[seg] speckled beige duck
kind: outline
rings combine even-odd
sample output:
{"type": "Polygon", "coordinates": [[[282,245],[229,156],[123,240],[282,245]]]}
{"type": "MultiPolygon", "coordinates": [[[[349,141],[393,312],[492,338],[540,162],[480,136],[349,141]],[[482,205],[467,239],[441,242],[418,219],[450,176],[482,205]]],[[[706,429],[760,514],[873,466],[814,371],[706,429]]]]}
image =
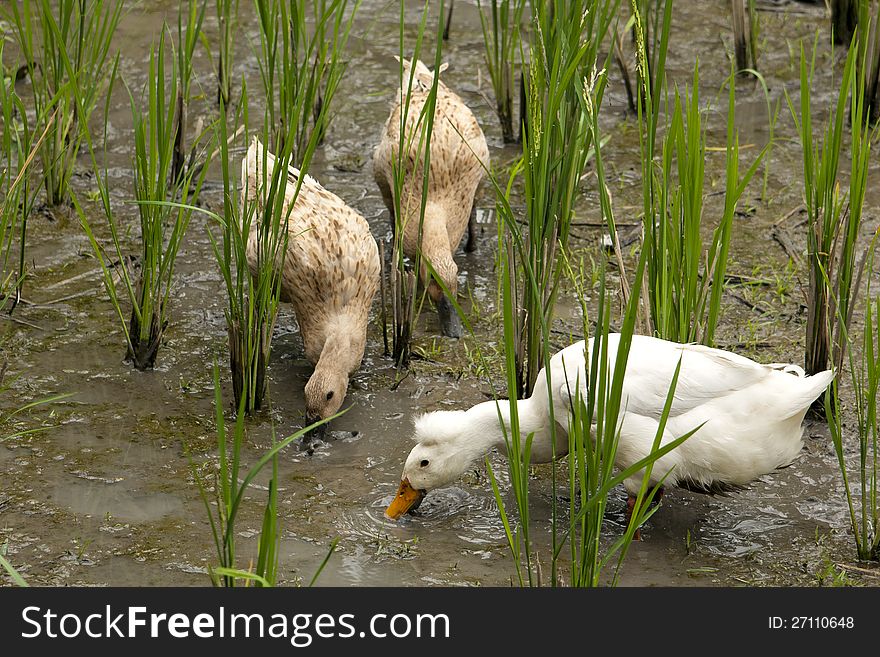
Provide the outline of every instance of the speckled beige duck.
{"type": "MultiPolygon", "coordinates": [[[[289,236],[287,251],[282,270],[281,300],[292,304],[302,334],[306,358],[316,367],[305,387],[306,408],[309,421],[327,418],[338,412],[346,395],[349,376],[359,368],[364,354],[370,307],[379,285],[380,263],[377,246],[366,220],[337,196],[326,190],[311,176],[306,175],[292,211],[288,210],[301,172],[291,166],[288,173],[285,208],[289,215],[287,225],[289,236]]],[[[275,159],[258,141],[254,140],[242,165],[242,187],[251,199],[256,198],[265,170],[270,177],[275,159]],[[264,170],[262,160],[264,151],[268,161],[264,170]]],[[[257,259],[256,232],[249,236],[247,254],[249,266],[253,273],[257,259]]]]}
{"type": "MultiPolygon", "coordinates": [[[[474,115],[461,98],[439,80],[432,135],[427,201],[422,233],[422,254],[430,263],[451,295],[456,295],[458,268],[453,257],[465,231],[469,227],[468,251],[475,249],[474,197],[489,160],[488,147],[483,133],[474,115]]],[[[415,256],[418,246],[420,208],[424,175],[424,158],[419,137],[419,118],[428,98],[435,76],[421,61],[417,61],[407,117],[405,144],[409,151],[404,159],[405,169],[401,205],[404,230],[403,245],[407,257],[415,256]]],[[[400,143],[401,104],[406,94],[399,91],[373,157],[374,176],[393,218],[393,169],[400,143]]],[[[453,306],[435,281],[428,281],[427,267],[423,265],[420,274],[422,282],[427,284],[429,295],[437,306],[443,335],[461,337],[461,325],[453,306]]],[[[407,85],[410,78],[410,62],[404,61],[403,81],[407,85]]]]}

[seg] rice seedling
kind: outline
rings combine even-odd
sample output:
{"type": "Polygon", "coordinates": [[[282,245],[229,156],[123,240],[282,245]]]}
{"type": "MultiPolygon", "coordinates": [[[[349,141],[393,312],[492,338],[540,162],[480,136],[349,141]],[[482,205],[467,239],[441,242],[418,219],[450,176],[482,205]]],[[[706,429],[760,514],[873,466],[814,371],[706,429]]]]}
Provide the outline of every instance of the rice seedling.
{"type": "Polygon", "coordinates": [[[238,25],[238,16],[239,0],[215,0],[215,7],[219,30],[219,45],[217,61],[217,71],[218,87],[217,100],[218,104],[230,105],[232,82],[232,72],[234,56],[235,36],[238,25]]]}
{"type": "MultiPolygon", "coordinates": [[[[391,188],[394,223],[390,280],[392,331],[392,357],[398,368],[409,366],[410,346],[414,326],[426,294],[418,295],[418,278],[414,272],[421,272],[424,267],[443,289],[443,283],[434,273],[431,265],[418,249],[409,269],[404,252],[404,238],[407,218],[404,210],[414,199],[405,198],[405,182],[409,167],[408,154],[414,151],[420,154],[422,178],[418,206],[418,236],[417,243],[421,244],[427,203],[432,137],[441,64],[444,0],[440,1],[433,62],[435,74],[425,101],[419,110],[415,130],[408,129],[411,119],[413,90],[419,83],[416,79],[416,65],[408,66],[403,27],[405,23],[405,3],[401,0],[399,10],[401,30],[399,36],[398,72],[400,105],[398,130],[399,140],[392,163],[392,181],[391,188]]],[[[423,7],[412,55],[412,62],[420,61],[429,12],[427,0],[423,7]]],[[[455,304],[447,289],[442,292],[455,304]]],[[[408,175],[418,175],[417,169],[408,175]]]]}
{"type": "MultiPolygon", "coordinates": [[[[611,317],[604,265],[600,268],[597,322],[591,347],[585,347],[589,381],[568,391],[571,402],[568,414],[568,493],[570,501],[567,527],[562,520],[553,494],[552,522],[551,587],[560,583],[560,560],[567,543],[570,551],[571,586],[599,586],[603,567],[616,557],[618,565],[611,583],[616,585],[619,571],[636,530],[655,512],[651,505],[656,490],[647,488],[653,462],[685,441],[693,432],[660,446],[660,441],[671,406],[678,374],[673,378],[651,454],[615,476],[613,471],[619,436],[623,378],[637,317],[646,256],[642,251],[635,276],[634,288],[628,292],[615,365],[609,365],[608,348],[611,317]],[[604,551],[600,540],[609,491],[640,470],[646,473],[629,524],[623,535],[604,551]]],[[[511,394],[509,431],[505,431],[507,463],[517,516],[513,522],[488,459],[487,466],[520,585],[542,585],[541,569],[533,550],[530,532],[529,473],[532,436],[521,436],[517,400],[511,394]]],[[[596,161],[602,215],[613,235],[615,224],[604,175],[597,118],[603,84],[596,78],[584,81],[580,108],[596,161]]],[[[501,289],[505,355],[508,391],[514,391],[519,384],[516,360],[520,349],[514,285],[502,284],[501,289]]],[[[588,293],[582,283],[591,277],[582,264],[576,273],[565,250],[561,252],[564,268],[572,283],[584,317],[583,334],[590,337],[588,293]]],[[[501,278],[511,282],[517,261],[515,241],[521,236],[509,234],[501,243],[501,278]]],[[[508,193],[496,185],[497,207],[507,226],[513,215],[508,193]]],[[[549,316],[539,315],[544,363],[549,361],[549,316]]],[[[555,428],[562,419],[554,417],[550,368],[545,369],[550,397],[551,446],[556,444],[555,428]]],[[[525,284],[535,289],[540,282],[526,263],[525,284]]],[[[554,492],[557,488],[555,468],[550,482],[554,492]]]]}
{"type": "MultiPolygon", "coordinates": [[[[212,583],[216,586],[234,587],[238,581],[259,587],[275,586],[278,575],[280,532],[278,522],[278,455],[285,447],[332,418],[315,423],[279,441],[275,440],[274,427],[272,437],[272,447],[245,472],[242,450],[246,435],[244,420],[244,398],[239,404],[234,426],[230,432],[226,426],[218,366],[215,361],[213,373],[218,462],[213,488],[216,506],[212,505],[209,492],[195,466],[193,471],[209,520],[217,554],[219,565],[208,570],[212,583]],[[251,561],[251,567],[247,570],[239,568],[236,541],[236,523],[245,496],[254,480],[270,462],[272,469],[259,537],[256,562],[251,561]]],[[[338,538],[332,542],[327,555],[312,579],[310,585],[316,581],[336,547],[338,538]]]]}
{"type": "MultiPolygon", "coordinates": [[[[288,239],[295,239],[287,231],[287,220],[295,204],[305,175],[320,138],[318,131],[311,131],[302,152],[296,184],[291,185],[289,170],[293,163],[293,141],[285,141],[283,150],[270,157],[269,144],[271,109],[266,109],[261,143],[263,151],[258,158],[262,170],[258,172],[258,187],[251,190],[249,177],[244,177],[239,189],[231,171],[229,120],[226,106],[221,100],[221,120],[216,124],[224,191],[223,217],[201,210],[213,218],[220,229],[219,238],[209,231],[215,258],[221,271],[227,294],[226,315],[235,405],[250,414],[260,409],[266,392],[266,370],[271,356],[271,339],[281,293],[281,264],[286,256],[288,239]],[[255,272],[251,273],[248,262],[248,248],[256,252],[255,272]]],[[[243,82],[238,115],[233,120],[249,139],[248,90],[243,82]]],[[[324,104],[318,119],[323,120],[328,107],[324,104]]]]}
{"type": "MultiPolygon", "coordinates": [[[[646,118],[656,120],[659,115],[661,92],[665,86],[665,66],[669,43],[673,5],[673,0],[630,0],[633,40],[635,45],[638,98],[639,102],[645,103],[646,99],[645,91],[649,88],[652,93],[650,107],[641,109],[646,118]]],[[[656,123],[648,133],[653,147],[656,132],[656,123]]]]}
{"type": "Polygon", "coordinates": [[[582,107],[585,80],[595,80],[596,104],[601,104],[606,82],[605,76],[596,76],[600,49],[614,17],[618,4],[617,0],[581,0],[564,6],[539,5],[533,6],[533,32],[527,90],[528,99],[523,141],[523,160],[516,172],[522,171],[526,202],[527,236],[521,235],[516,220],[505,213],[504,229],[513,236],[514,252],[517,262],[510,271],[531,272],[537,285],[518,285],[515,277],[510,281],[515,287],[518,355],[516,361],[518,396],[531,391],[539,371],[544,366],[541,326],[550,324],[563,269],[558,254],[566,250],[578,187],[590,151],[592,133],[582,107]]]}
{"type": "Polygon", "coordinates": [[[478,0],[485,51],[485,58],[496,101],[496,109],[505,143],[514,143],[520,139],[517,135],[514,124],[514,94],[516,70],[516,55],[522,52],[521,29],[526,0],[486,0],[489,7],[489,16],[484,8],[482,0],[478,0]]]}
{"type": "MultiPolygon", "coordinates": [[[[175,58],[166,59],[165,31],[151,50],[144,110],[130,93],[132,115],[134,126],[134,196],[140,220],[140,259],[127,257],[115,211],[111,206],[107,170],[100,171],[90,137],[89,141],[100,201],[112,240],[112,252],[108,253],[98,240],[86,213],[75,195],[73,199],[77,213],[101,268],[103,281],[122,326],[127,346],[126,358],[138,369],[145,370],[153,367],[168,320],[168,303],[173,281],[174,263],[193,211],[189,204],[197,198],[207,171],[205,166],[197,177],[193,167],[188,167],[177,180],[171,176],[175,154],[175,116],[179,107],[180,75],[175,58]],[[131,307],[129,319],[126,323],[121,301],[126,297],[131,307]],[[170,76],[166,81],[166,61],[170,61],[170,76]]],[[[197,139],[194,149],[203,141],[204,135],[197,139]]]]}
{"type": "MultiPolygon", "coordinates": [[[[866,285],[865,317],[861,343],[856,346],[844,327],[843,348],[847,358],[853,398],[850,406],[855,414],[855,426],[859,449],[858,465],[854,474],[847,465],[844,432],[851,424],[844,419],[837,378],[826,394],[824,400],[826,415],[842,478],[858,559],[865,561],[880,561],[880,486],[878,482],[880,450],[880,416],[878,412],[878,398],[880,394],[880,295],[871,296],[869,275],[866,285]],[[858,479],[852,483],[853,474],[858,479]]],[[[873,254],[868,269],[873,271],[873,254]]]]}
{"type": "Polygon", "coordinates": [[[741,178],[739,172],[739,145],[735,122],[735,96],[734,71],[728,81],[728,89],[725,204],[721,219],[714,232],[711,244],[705,246],[702,239],[704,170],[706,154],[705,133],[699,96],[699,67],[695,65],[692,89],[675,90],[659,164],[642,184],[652,188],[645,191],[644,246],[648,253],[647,288],[652,329],[661,338],[682,342],[701,342],[712,346],[719,317],[734,217],[739,200],[755,173],[769,146],[765,146],[741,178]]]}
{"type": "Polygon", "coordinates": [[[192,166],[195,150],[188,154],[187,149],[188,109],[191,97],[191,86],[193,69],[192,62],[195,49],[200,37],[206,8],[204,0],[199,7],[199,0],[190,0],[185,13],[182,6],[178,13],[177,40],[177,68],[178,72],[176,106],[174,121],[174,151],[171,172],[171,180],[176,181],[180,180],[187,166],[192,166]],[[189,162],[186,155],[190,155],[189,162]]]}
{"type": "Polygon", "coordinates": [[[293,162],[297,167],[301,164],[313,134],[317,135],[318,144],[322,141],[331,119],[329,110],[346,66],[343,56],[354,19],[361,0],[256,0],[260,31],[259,65],[265,96],[274,153],[282,152],[289,146],[293,162]],[[307,19],[310,12],[312,20],[311,30],[307,19]]]}
{"type": "MultiPolygon", "coordinates": [[[[266,391],[266,372],[271,352],[271,339],[280,299],[281,269],[275,265],[285,257],[288,237],[286,228],[288,212],[293,206],[292,199],[287,210],[285,204],[290,150],[279,154],[272,169],[268,169],[268,140],[264,139],[262,186],[255,190],[248,189],[248,180],[243,178],[241,188],[237,187],[231,172],[230,142],[227,132],[228,118],[226,105],[221,100],[221,120],[216,124],[224,189],[224,216],[212,215],[221,230],[219,239],[209,230],[213,251],[225,283],[228,304],[226,314],[235,405],[250,414],[261,408],[266,391]],[[257,271],[252,276],[248,266],[247,249],[251,233],[256,233],[255,247],[259,255],[257,271]]],[[[247,86],[242,84],[240,115],[235,117],[235,124],[242,124],[247,136],[249,123],[247,86]]]]}
{"type": "MultiPolygon", "coordinates": [[[[92,113],[100,99],[111,85],[110,74],[116,67],[111,65],[110,45],[123,11],[123,3],[117,0],[59,0],[53,7],[49,0],[25,0],[21,3],[11,3],[11,21],[21,55],[24,59],[32,89],[35,115],[46,120],[57,110],[57,117],[40,149],[47,204],[51,207],[59,206],[69,199],[69,183],[92,113]]],[[[39,124],[34,126],[38,132],[45,126],[39,124]]]]}
{"type": "Polygon", "coordinates": [[[682,342],[699,341],[712,346],[719,315],[733,221],[738,202],[770,146],[765,146],[741,178],[739,172],[739,145],[735,122],[734,72],[728,80],[728,92],[725,204],[724,212],[707,249],[702,238],[704,169],[706,150],[702,111],[699,96],[699,66],[695,65],[691,90],[675,87],[671,108],[667,97],[666,131],[658,154],[656,141],[660,110],[659,102],[666,89],[665,59],[668,48],[672,2],[666,3],[661,24],[658,11],[653,14],[653,23],[649,32],[637,1],[632,0],[631,6],[635,22],[640,87],[638,110],[642,159],[643,213],[643,248],[647,253],[645,284],[650,328],[657,337],[682,342]],[[653,34],[652,55],[647,49],[648,34],[653,34]]]}
{"type": "Polygon", "coordinates": [[[806,335],[805,369],[809,375],[827,369],[829,361],[839,370],[844,353],[841,338],[848,331],[858,290],[857,278],[864,263],[864,256],[857,262],[856,244],[862,220],[862,211],[867,183],[872,133],[866,114],[865,88],[857,82],[856,63],[864,49],[855,43],[849,50],[843,71],[837,100],[824,127],[821,140],[817,142],[814,132],[810,89],[815,67],[816,42],[809,62],[802,44],[800,71],[801,88],[799,110],[795,109],[794,101],[786,94],[786,98],[799,135],[803,153],[804,195],[808,221],[807,246],[810,269],[806,335]],[[850,102],[851,144],[851,166],[849,192],[841,192],[840,159],[849,98],[850,102]]]}
{"type": "MultiPolygon", "coordinates": [[[[27,220],[34,203],[36,192],[32,187],[28,168],[34,157],[26,108],[14,89],[14,79],[4,77],[0,86],[0,111],[3,121],[3,131],[0,140],[0,157],[2,157],[0,175],[0,312],[7,310],[12,311],[20,298],[25,276],[27,220]],[[14,266],[15,235],[19,235],[19,256],[17,273],[14,266]]],[[[0,61],[2,61],[3,43],[0,41],[0,61]]]]}

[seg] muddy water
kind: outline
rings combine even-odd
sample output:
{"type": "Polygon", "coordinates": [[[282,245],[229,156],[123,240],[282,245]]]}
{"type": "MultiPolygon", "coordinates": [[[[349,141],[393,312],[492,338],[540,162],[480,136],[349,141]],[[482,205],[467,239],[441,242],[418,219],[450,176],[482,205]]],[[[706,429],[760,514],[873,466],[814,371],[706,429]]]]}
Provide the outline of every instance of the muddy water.
{"type": "MultiPolygon", "coordinates": [[[[22,428],[44,425],[46,430],[0,444],[0,543],[8,541],[10,559],[33,584],[132,585],[207,584],[206,565],[216,562],[209,524],[191,470],[210,466],[214,447],[211,362],[218,358],[224,377],[226,340],[223,291],[202,216],[195,216],[179,258],[170,325],[155,371],[140,374],[122,362],[122,337],[88,245],[73,218],[38,216],[32,221],[28,304],[0,324],[4,353],[16,378],[2,402],[7,409],[49,394],[75,393],[71,398],[23,418],[22,428]]],[[[284,453],[280,468],[281,579],[287,584],[308,581],[335,537],[340,544],[320,582],[333,585],[505,585],[514,573],[484,468],[477,468],[456,485],[431,494],[416,515],[392,524],[381,513],[393,494],[408,450],[412,415],[421,411],[464,407],[487,398],[492,384],[467,355],[474,342],[440,339],[435,314],[426,312],[420,322],[413,371],[402,381],[383,353],[378,321],[371,325],[365,361],[349,392],[350,411],[334,423],[331,439],[310,456],[292,447],[284,453]]],[[[629,554],[622,581],[630,585],[816,584],[829,563],[852,562],[841,484],[825,426],[807,426],[804,453],[795,465],[735,496],[716,499],[673,490],[629,554]]],[[[800,360],[803,346],[802,268],[786,269],[788,257],[770,235],[770,227],[800,203],[800,154],[783,100],[765,200],[758,184],[747,192],[736,230],[728,272],[761,279],[762,284],[731,287],[726,299],[721,341],[747,355],[769,361],[800,360]]],[[[310,173],[365,215],[378,238],[390,234],[387,216],[368,164],[396,85],[397,20],[395,3],[365,0],[350,45],[350,66],[335,106],[336,118],[310,173]]],[[[250,423],[245,458],[252,463],[270,444],[272,426],[280,436],[295,432],[303,420],[302,388],[309,374],[293,314],[283,307],[276,327],[270,376],[271,409],[250,423]]],[[[704,98],[713,98],[728,70],[728,2],[678,3],[669,68],[676,81],[688,83],[694,59],[700,57],[704,98]]],[[[488,136],[496,164],[509,161],[515,153],[502,147],[485,74],[478,17],[473,2],[458,2],[446,58],[452,65],[445,78],[474,110],[488,136]]],[[[614,209],[620,223],[637,222],[640,197],[637,132],[614,70],[603,117],[614,209]]],[[[497,331],[491,195],[485,188],[478,198],[483,231],[478,253],[458,255],[465,300],[498,386],[497,331]]],[[[762,67],[774,104],[796,88],[796,39],[810,36],[824,20],[817,10],[776,4],[762,14],[762,67]]],[[[177,3],[160,3],[130,11],[120,29],[124,74],[133,90],[142,86],[148,46],[177,3]]],[[[130,120],[125,96],[114,97],[109,149],[114,198],[121,218],[137,233],[131,206],[130,120]]],[[[738,90],[738,118],[747,159],[768,139],[765,97],[748,82],[738,90]]],[[[536,546],[547,554],[551,500],[550,466],[540,466],[532,482],[536,546]]],[[[251,490],[237,529],[243,567],[255,550],[265,478],[251,490]]],[[[238,70],[259,89],[257,66],[250,49],[258,41],[249,5],[244,2],[238,70]]],[[[827,107],[831,85],[831,54],[822,50],[814,89],[817,104],[827,107]]],[[[581,325],[576,303],[563,297],[557,329],[559,337],[581,325]]],[[[621,532],[624,494],[614,491],[607,519],[609,537],[621,532]]],[[[588,176],[578,222],[597,220],[595,184],[588,176]]],[[[578,226],[579,248],[599,259],[597,228],[578,226]]],[[[708,112],[710,146],[724,145],[724,112],[708,112]]],[[[722,189],[723,152],[707,155],[707,180],[722,189]]],[[[797,212],[783,225],[795,249],[803,250],[803,232],[797,212]]],[[[876,228],[880,199],[876,190],[869,194],[865,238],[876,228]]],[[[208,59],[201,53],[196,66],[209,98],[214,90],[208,59]]],[[[222,207],[218,186],[211,183],[201,199],[209,209],[222,207]]],[[[706,217],[720,213],[721,195],[708,196],[706,217]]],[[[84,194],[92,185],[84,167],[73,183],[84,194]]],[[[504,488],[503,461],[495,454],[492,461],[504,488]]],[[[406,19],[411,32],[418,18],[413,10],[406,19]]]]}

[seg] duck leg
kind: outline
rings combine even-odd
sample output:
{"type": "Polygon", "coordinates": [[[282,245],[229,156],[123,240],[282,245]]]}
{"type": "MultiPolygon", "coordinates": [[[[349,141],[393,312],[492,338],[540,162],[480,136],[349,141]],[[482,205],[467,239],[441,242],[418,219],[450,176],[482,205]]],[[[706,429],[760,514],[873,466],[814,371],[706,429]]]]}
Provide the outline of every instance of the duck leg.
{"type": "MultiPolygon", "coordinates": [[[[637,497],[637,496],[629,493],[627,501],[627,508],[625,514],[625,518],[627,526],[631,523],[632,517],[637,497]]],[[[662,486],[658,486],[655,490],[654,496],[652,502],[652,506],[660,503],[665,491],[662,486]]],[[[633,535],[633,541],[642,541],[640,532],[640,528],[637,528],[633,535]]]]}
{"type": "Polygon", "coordinates": [[[465,251],[469,253],[476,251],[477,247],[477,230],[476,207],[474,203],[468,223],[468,238],[465,247],[465,251]]]}

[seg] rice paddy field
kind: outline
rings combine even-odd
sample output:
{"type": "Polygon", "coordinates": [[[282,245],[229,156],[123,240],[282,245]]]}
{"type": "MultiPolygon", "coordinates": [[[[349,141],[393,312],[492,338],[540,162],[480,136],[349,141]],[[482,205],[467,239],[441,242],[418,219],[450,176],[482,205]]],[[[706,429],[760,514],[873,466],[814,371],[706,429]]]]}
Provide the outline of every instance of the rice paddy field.
{"type": "MultiPolygon", "coordinates": [[[[206,3],[198,38],[192,41],[186,131],[200,158],[216,153],[166,200],[194,204],[169,277],[164,327],[153,365],[142,371],[125,360],[130,303],[123,294],[120,315],[108,296],[105,277],[119,277],[120,262],[103,206],[105,197],[113,210],[117,246],[133,279],[143,270],[140,207],[135,201],[135,130],[131,105],[148,110],[142,91],[157,86],[150,59],[164,33],[169,62],[185,50],[177,26],[187,2],[124,2],[102,69],[117,79],[94,103],[87,138],[78,138],[69,185],[75,198],[50,207],[37,158],[26,172],[33,201],[28,217],[21,299],[10,313],[11,290],[0,323],[0,361],[3,365],[0,440],[0,554],[29,585],[100,586],[210,585],[219,561],[207,508],[218,512],[214,474],[219,468],[214,363],[229,432],[237,416],[229,362],[226,283],[212,243],[225,210],[222,159],[236,180],[248,141],[240,136],[218,151],[214,127],[219,115],[217,59],[225,37],[213,2],[206,3]]],[[[277,585],[308,585],[335,544],[316,584],[343,586],[506,586],[519,583],[488,468],[479,462],[462,479],[427,496],[416,513],[394,521],[385,516],[412,444],[413,417],[423,412],[467,408],[509,388],[503,320],[503,206],[497,201],[524,150],[522,143],[505,143],[487,65],[483,26],[476,0],[457,0],[438,58],[450,65],[441,78],[471,109],[489,142],[490,166],[501,192],[485,179],[476,193],[477,249],[457,249],[458,303],[470,329],[460,340],[444,336],[430,300],[415,317],[408,365],[399,367],[385,351],[381,294],[374,299],[362,366],[350,379],[344,415],[333,419],[313,451],[293,441],[245,488],[234,526],[235,569],[257,568],[267,495],[275,494],[277,585]]],[[[728,85],[735,50],[730,1],[676,1],[672,9],[665,66],[666,97],[692,87],[699,62],[699,114],[704,135],[701,238],[708,247],[724,214],[730,124],[738,131],[740,177],[763,154],[731,217],[712,343],[760,362],[804,364],[811,304],[811,251],[801,135],[794,117],[802,117],[801,47],[815,62],[807,93],[817,136],[837,106],[848,47],[830,44],[831,19],[824,3],[764,0],[749,3],[758,19],[756,75],[736,76],[731,123],[728,85]]],[[[866,301],[880,286],[879,264],[866,256],[849,324],[854,346],[838,380],[840,457],[824,413],[807,416],[803,450],[791,466],[760,478],[739,493],[711,496],[671,488],[630,547],[615,582],[625,586],[875,586],[880,582],[876,546],[876,383],[862,392],[874,398],[874,416],[860,428],[850,370],[865,358],[866,301]],[[873,501],[866,536],[875,544],[874,559],[859,559],[840,461],[847,465],[857,505],[873,501]],[[859,493],[860,436],[864,435],[869,480],[874,462],[874,486],[859,493]]],[[[598,65],[584,73],[605,75],[596,113],[603,174],[593,152],[575,175],[569,241],[558,250],[580,267],[580,276],[562,276],[547,332],[550,354],[584,336],[584,307],[595,309],[605,275],[614,328],[621,327],[621,279],[632,284],[644,238],[644,138],[612,49],[615,31],[636,103],[640,95],[632,7],[651,7],[662,23],[661,3],[614,3],[609,35],[597,46],[598,65]],[[613,210],[619,244],[611,247],[604,202],[613,210]]],[[[346,3],[344,17],[353,17],[323,139],[315,139],[307,172],[366,218],[374,238],[383,244],[386,280],[394,266],[391,220],[370,163],[399,86],[398,54],[412,52],[423,33],[421,59],[434,68],[438,31],[451,4],[364,0],[346,3]]],[[[312,371],[292,308],[282,301],[274,320],[263,407],[246,417],[240,453],[243,473],[282,438],[298,432],[307,423],[303,389],[312,371]]],[[[259,2],[240,1],[232,41],[229,136],[246,93],[254,132],[265,120],[259,2]]],[[[545,567],[543,584],[549,585],[553,521],[565,524],[570,498],[567,460],[528,466],[530,550],[545,567]]],[[[34,91],[9,0],[0,0],[4,84],[21,98],[21,107],[4,118],[4,134],[36,129],[34,91]]],[[[858,263],[880,228],[880,170],[875,131],[867,130],[861,214],[850,240],[858,263]]],[[[626,531],[626,492],[613,487],[600,520],[602,546],[610,546],[626,531]]],[[[517,516],[507,457],[495,452],[488,459],[508,515],[517,516]]],[[[849,106],[845,101],[839,180],[849,190],[854,151],[849,106]]],[[[511,215],[526,225],[527,199],[519,178],[507,196],[511,215]]],[[[17,277],[20,223],[6,238],[12,246],[5,271],[17,277]]],[[[528,5],[521,18],[524,57],[535,31],[528,5]]],[[[175,208],[170,210],[157,221],[167,227],[180,219],[175,208]]],[[[566,549],[559,566],[560,582],[569,583],[566,549]]],[[[514,76],[514,115],[519,122],[519,76],[514,76]]],[[[661,137],[672,108],[660,106],[661,137]]],[[[611,584],[614,560],[598,579],[611,584]]],[[[14,584],[9,571],[0,569],[0,584],[14,584]]]]}

